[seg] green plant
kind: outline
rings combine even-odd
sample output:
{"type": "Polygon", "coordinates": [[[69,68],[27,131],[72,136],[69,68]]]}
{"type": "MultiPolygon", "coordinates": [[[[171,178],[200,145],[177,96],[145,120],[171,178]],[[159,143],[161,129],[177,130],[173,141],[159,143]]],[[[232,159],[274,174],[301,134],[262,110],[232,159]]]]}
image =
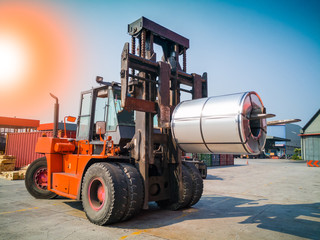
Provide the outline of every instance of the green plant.
{"type": "Polygon", "coordinates": [[[294,153],[291,158],[291,159],[296,160],[302,160],[301,153],[301,148],[296,148],[294,149],[294,153]]]}

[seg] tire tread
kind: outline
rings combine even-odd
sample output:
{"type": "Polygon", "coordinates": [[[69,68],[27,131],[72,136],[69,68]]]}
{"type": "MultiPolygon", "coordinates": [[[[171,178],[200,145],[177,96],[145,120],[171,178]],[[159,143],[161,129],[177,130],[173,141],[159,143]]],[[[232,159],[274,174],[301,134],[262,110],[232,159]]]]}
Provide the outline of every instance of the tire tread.
{"type": "Polygon", "coordinates": [[[141,210],[144,199],[144,191],[142,178],[139,172],[133,165],[126,163],[118,163],[118,164],[122,170],[126,177],[127,187],[128,185],[128,191],[127,206],[123,217],[122,220],[123,221],[127,220],[138,214],[141,210]]]}
{"type": "Polygon", "coordinates": [[[200,199],[202,195],[203,191],[203,180],[198,169],[197,169],[193,163],[184,163],[191,176],[192,180],[192,197],[190,203],[187,205],[190,207],[196,204],[200,199]]]}
{"type": "Polygon", "coordinates": [[[93,223],[99,225],[103,225],[115,223],[120,221],[124,214],[124,210],[126,205],[127,188],[124,175],[119,167],[115,164],[111,163],[102,162],[100,163],[96,163],[89,167],[87,171],[83,180],[82,189],[82,202],[87,218],[93,223]],[[95,212],[91,208],[89,202],[88,204],[87,189],[88,185],[91,179],[97,176],[102,177],[106,182],[106,188],[109,188],[108,197],[106,201],[108,205],[104,205],[102,213],[95,212]]]}

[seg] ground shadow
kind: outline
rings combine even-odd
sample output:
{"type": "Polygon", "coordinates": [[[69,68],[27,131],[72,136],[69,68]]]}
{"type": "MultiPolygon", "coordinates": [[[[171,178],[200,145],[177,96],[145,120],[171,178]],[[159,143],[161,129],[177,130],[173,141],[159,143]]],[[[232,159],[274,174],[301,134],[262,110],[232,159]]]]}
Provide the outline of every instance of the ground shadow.
{"type": "Polygon", "coordinates": [[[209,174],[208,174],[205,180],[223,180],[223,178],[219,177],[209,174]]]}
{"type": "Polygon", "coordinates": [[[82,210],[83,211],[82,201],[68,201],[63,203],[65,203],[65,204],[73,208],[78,210],[82,210]]]}
{"type": "MultiPolygon", "coordinates": [[[[320,221],[320,203],[304,204],[263,204],[264,199],[252,200],[248,199],[220,196],[215,195],[213,196],[203,196],[199,202],[193,208],[176,211],[161,210],[155,203],[149,203],[149,210],[142,210],[139,215],[128,221],[114,224],[107,227],[130,229],[148,229],[157,228],[165,226],[173,225],[179,222],[196,219],[212,219],[223,218],[248,217],[243,221],[238,224],[258,224],[257,227],[260,228],[288,234],[295,236],[312,239],[319,239],[320,233],[319,223],[320,221]]],[[[82,205],[80,201],[64,202],[73,208],[82,210],[82,205]]]]}
{"type": "Polygon", "coordinates": [[[52,200],[58,200],[69,199],[69,198],[58,195],[57,196],[51,199],[52,200]]]}
{"type": "Polygon", "coordinates": [[[235,164],[233,165],[218,166],[213,166],[207,168],[209,169],[213,169],[222,168],[226,168],[241,167],[246,166],[246,164],[235,164]]]}

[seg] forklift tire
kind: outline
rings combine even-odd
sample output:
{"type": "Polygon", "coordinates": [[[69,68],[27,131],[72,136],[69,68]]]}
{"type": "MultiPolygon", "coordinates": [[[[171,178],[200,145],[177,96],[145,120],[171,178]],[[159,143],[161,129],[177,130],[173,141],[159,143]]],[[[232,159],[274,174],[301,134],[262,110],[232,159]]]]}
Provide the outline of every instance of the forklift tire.
{"type": "Polygon", "coordinates": [[[192,179],[192,197],[188,207],[190,207],[196,204],[200,199],[202,195],[203,191],[203,181],[202,176],[201,176],[199,171],[193,163],[185,163],[185,165],[191,175],[192,179]]]}
{"type": "Polygon", "coordinates": [[[124,221],[127,220],[131,218],[139,213],[142,207],[144,200],[144,185],[142,179],[142,177],[139,172],[133,165],[126,163],[118,163],[118,164],[122,170],[126,177],[126,180],[128,188],[127,208],[126,209],[123,218],[120,220],[124,221]]]}
{"type": "Polygon", "coordinates": [[[102,225],[118,222],[123,218],[127,205],[127,185],[124,173],[117,164],[102,162],[100,163],[96,163],[90,166],[85,174],[82,186],[82,204],[87,217],[93,224],[102,225]]]}
{"type": "Polygon", "coordinates": [[[202,169],[201,175],[202,179],[206,179],[207,177],[207,165],[203,165],[205,166],[204,169],[202,169]]]}
{"type": "Polygon", "coordinates": [[[47,190],[47,162],[46,157],[42,157],[32,162],[28,168],[25,175],[25,185],[28,192],[34,197],[38,199],[49,199],[53,198],[57,196],[58,195],[53,192],[47,190]]]}
{"type": "MultiPolygon", "coordinates": [[[[181,197],[178,190],[176,194],[179,194],[178,199],[179,200],[174,202],[171,200],[167,200],[157,201],[157,203],[159,207],[164,209],[176,211],[177,210],[188,207],[191,201],[192,197],[192,178],[186,166],[182,165],[182,185],[178,186],[183,188],[183,194],[181,197]]],[[[175,180],[178,181],[178,179],[175,180]]]]}

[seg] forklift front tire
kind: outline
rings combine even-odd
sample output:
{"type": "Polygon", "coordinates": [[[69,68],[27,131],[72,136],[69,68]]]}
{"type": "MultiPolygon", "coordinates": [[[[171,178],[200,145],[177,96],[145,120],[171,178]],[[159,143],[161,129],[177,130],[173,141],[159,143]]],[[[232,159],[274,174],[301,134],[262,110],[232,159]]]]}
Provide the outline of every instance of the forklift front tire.
{"type": "Polygon", "coordinates": [[[97,225],[104,225],[119,222],[124,215],[127,201],[127,185],[124,174],[120,167],[112,163],[101,162],[91,165],[87,171],[83,180],[82,191],[82,204],[87,217],[91,222],[97,225]]]}

